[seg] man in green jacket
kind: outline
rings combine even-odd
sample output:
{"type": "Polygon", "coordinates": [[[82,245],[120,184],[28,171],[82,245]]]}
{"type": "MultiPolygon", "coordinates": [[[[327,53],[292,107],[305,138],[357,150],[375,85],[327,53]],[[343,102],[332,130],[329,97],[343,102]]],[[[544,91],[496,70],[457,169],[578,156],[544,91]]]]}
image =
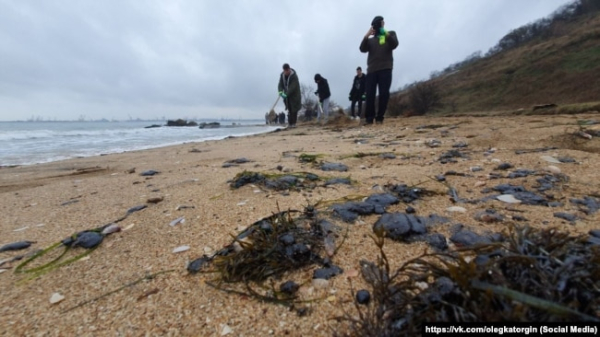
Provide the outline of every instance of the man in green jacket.
{"type": "Polygon", "coordinates": [[[377,15],[372,21],[370,29],[363,38],[359,48],[361,52],[368,53],[367,65],[366,92],[366,110],[365,112],[366,124],[373,124],[374,118],[377,123],[383,123],[384,115],[386,111],[390,93],[389,93],[392,81],[393,57],[393,51],[398,45],[397,34],[393,31],[386,31],[384,28],[385,23],[383,17],[377,15]],[[375,102],[377,87],[379,88],[379,101],[377,114],[375,117],[375,102]]]}
{"type": "Polygon", "coordinates": [[[297,75],[294,69],[290,68],[289,64],[285,63],[283,66],[283,71],[280,76],[278,87],[279,95],[283,98],[288,114],[289,128],[295,128],[296,126],[298,112],[301,107],[301,94],[299,80],[297,75]]]}

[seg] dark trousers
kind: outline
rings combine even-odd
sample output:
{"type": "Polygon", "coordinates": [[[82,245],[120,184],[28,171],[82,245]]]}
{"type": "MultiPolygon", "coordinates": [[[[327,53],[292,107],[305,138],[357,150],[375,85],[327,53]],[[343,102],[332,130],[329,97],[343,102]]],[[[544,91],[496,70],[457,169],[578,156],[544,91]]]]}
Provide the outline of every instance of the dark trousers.
{"type": "Polygon", "coordinates": [[[291,125],[295,125],[297,122],[297,117],[298,111],[292,111],[291,106],[288,101],[288,99],[285,99],[284,101],[286,108],[288,111],[288,124],[291,125]]]}
{"type": "Polygon", "coordinates": [[[354,117],[356,116],[361,117],[362,109],[362,99],[359,98],[358,100],[352,100],[351,103],[351,116],[354,117]],[[358,104],[358,114],[355,114],[355,108],[357,102],[358,104]]]}
{"type": "Polygon", "coordinates": [[[291,106],[288,101],[288,99],[287,97],[284,101],[285,107],[288,112],[288,124],[291,125],[295,125],[297,121],[297,115],[298,111],[291,111],[290,106],[291,108],[291,106]]]}
{"type": "Polygon", "coordinates": [[[367,74],[366,83],[366,109],[365,116],[367,124],[372,124],[374,119],[379,122],[383,122],[384,117],[387,107],[390,95],[390,90],[392,79],[392,69],[386,69],[367,74]],[[378,87],[379,91],[379,101],[377,114],[375,117],[375,100],[378,87]]]}

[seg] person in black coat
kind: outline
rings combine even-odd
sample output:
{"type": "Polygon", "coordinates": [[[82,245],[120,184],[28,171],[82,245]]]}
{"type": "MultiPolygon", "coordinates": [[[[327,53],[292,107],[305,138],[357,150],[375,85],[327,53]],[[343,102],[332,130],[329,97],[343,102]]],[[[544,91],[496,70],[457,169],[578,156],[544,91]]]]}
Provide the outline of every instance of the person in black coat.
{"type": "Polygon", "coordinates": [[[285,119],[286,117],[284,112],[281,112],[279,115],[279,124],[285,124],[285,119]]]}
{"type": "Polygon", "coordinates": [[[399,44],[396,32],[392,30],[388,31],[384,28],[385,22],[382,16],[377,16],[371,21],[371,26],[366,34],[363,38],[359,47],[360,51],[364,53],[368,53],[367,62],[366,99],[365,120],[366,124],[373,124],[374,121],[378,123],[383,123],[384,117],[389,99],[390,95],[390,88],[392,83],[393,57],[393,52],[399,44]],[[377,112],[375,109],[375,101],[377,90],[379,90],[378,107],[377,112]]]}
{"type": "Polygon", "coordinates": [[[323,78],[320,74],[316,74],[314,79],[317,84],[318,88],[315,94],[319,97],[319,101],[322,106],[323,116],[320,116],[320,119],[327,120],[329,116],[329,103],[331,94],[327,79],[323,78]]]}
{"type": "Polygon", "coordinates": [[[357,74],[354,78],[352,87],[349,94],[349,99],[351,102],[351,117],[353,118],[357,117],[360,118],[362,111],[362,103],[365,99],[365,90],[366,76],[362,72],[362,68],[358,67],[356,70],[357,74]],[[355,114],[355,106],[358,101],[358,113],[355,114]]]}

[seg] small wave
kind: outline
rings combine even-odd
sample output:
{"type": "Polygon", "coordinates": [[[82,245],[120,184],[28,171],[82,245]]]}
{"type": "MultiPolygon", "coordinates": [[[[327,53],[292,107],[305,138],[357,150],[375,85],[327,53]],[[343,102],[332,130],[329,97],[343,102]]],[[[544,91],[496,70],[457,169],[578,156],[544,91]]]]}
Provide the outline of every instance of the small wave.
{"type": "Polygon", "coordinates": [[[0,131],[0,140],[4,139],[5,146],[0,151],[0,166],[27,165],[50,162],[79,157],[88,157],[100,155],[142,150],[181,144],[223,139],[231,136],[239,137],[268,132],[276,129],[277,127],[262,125],[239,125],[208,129],[200,129],[196,127],[169,127],[153,128],[133,127],[125,125],[129,127],[118,127],[110,129],[80,130],[67,129],[64,125],[62,130],[41,130],[0,131]]]}

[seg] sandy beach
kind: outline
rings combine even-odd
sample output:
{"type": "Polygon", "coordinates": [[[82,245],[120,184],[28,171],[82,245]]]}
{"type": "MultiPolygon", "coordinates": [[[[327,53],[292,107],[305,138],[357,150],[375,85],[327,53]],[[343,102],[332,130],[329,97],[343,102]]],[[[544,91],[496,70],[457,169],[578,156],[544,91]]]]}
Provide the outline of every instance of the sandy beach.
{"type": "MultiPolygon", "coordinates": [[[[409,204],[421,215],[435,214],[452,219],[429,230],[449,238],[452,225],[460,223],[480,234],[505,230],[514,215],[523,216],[531,227],[554,227],[580,235],[598,227],[598,213],[585,214],[568,199],[599,194],[600,140],[571,135],[579,130],[578,120],[599,120],[598,114],[581,115],[461,117],[419,117],[386,119],[384,125],[360,126],[357,120],[345,120],[326,125],[300,124],[298,128],[244,137],[26,166],[0,168],[0,245],[21,241],[35,241],[27,250],[0,252],[0,261],[47,247],[75,233],[108,224],[122,217],[131,207],[147,205],[118,223],[124,230],[107,236],[99,247],[85,257],[26,281],[28,273],[14,273],[21,260],[1,264],[0,336],[328,336],[345,330],[334,318],[354,311],[352,290],[366,288],[359,272],[359,259],[376,261],[378,251],[370,236],[378,215],[361,216],[351,224],[335,222],[347,230],[347,237],[332,259],[345,273],[331,278],[324,287],[311,284],[313,267],[307,267],[285,276],[275,284],[291,279],[302,285],[300,293],[309,312],[302,316],[285,306],[262,302],[247,296],[225,293],[205,284],[210,274],[188,274],[187,262],[228,245],[236,234],[253,223],[281,210],[301,210],[309,204],[316,204],[319,211],[326,212],[330,203],[348,198],[360,198],[383,192],[387,184],[405,184],[439,192],[409,204]],[[506,174],[520,168],[569,177],[547,193],[563,205],[551,208],[495,201],[455,204],[447,193],[449,185],[463,198],[475,199],[487,196],[482,190],[505,182],[530,188],[536,184],[536,176],[508,179],[506,174]],[[244,170],[272,174],[310,172],[323,177],[350,177],[354,183],[281,191],[271,190],[250,184],[232,190],[228,182],[244,170]],[[322,171],[317,164],[300,162],[300,154],[318,155],[318,162],[345,164],[347,172],[322,171]],[[491,208],[505,217],[503,221],[487,222],[475,217],[478,212],[491,208]],[[465,155],[445,164],[439,158],[450,150],[460,150],[465,155]],[[145,277],[164,272],[68,311],[67,310],[145,277]],[[576,222],[554,217],[556,211],[577,215],[576,222]],[[224,162],[245,157],[249,162],[224,167],[224,162]],[[53,304],[49,300],[57,292],[65,299],[53,304]],[[173,254],[175,248],[189,245],[189,250],[173,254]],[[497,169],[503,162],[513,165],[509,170],[497,169]],[[140,175],[149,169],[159,172],[151,176],[140,175]],[[465,212],[448,209],[459,205],[465,212]],[[573,161],[552,162],[565,157],[573,161]],[[179,217],[185,221],[170,226],[179,217]],[[445,175],[443,184],[435,177],[445,175]]],[[[430,248],[426,242],[403,243],[387,240],[384,249],[394,267],[430,248]]],[[[403,212],[409,205],[401,203],[387,207],[387,212],[403,212]]],[[[80,254],[84,249],[79,248],[68,256],[80,254]]]]}

